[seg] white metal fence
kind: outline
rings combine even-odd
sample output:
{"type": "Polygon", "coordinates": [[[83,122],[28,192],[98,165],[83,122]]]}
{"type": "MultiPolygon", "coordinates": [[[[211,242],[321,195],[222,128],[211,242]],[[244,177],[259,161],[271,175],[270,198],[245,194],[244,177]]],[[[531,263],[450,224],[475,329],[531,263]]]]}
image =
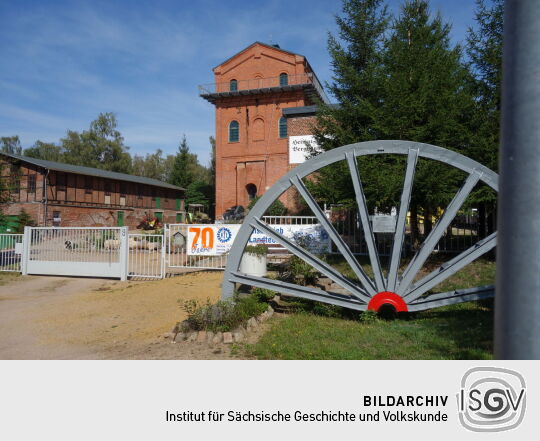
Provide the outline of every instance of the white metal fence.
{"type": "Polygon", "coordinates": [[[0,234],[0,271],[8,271],[21,272],[21,260],[23,236],[22,234],[0,234]]]}
{"type": "Polygon", "coordinates": [[[164,235],[142,234],[136,234],[130,233],[128,243],[129,252],[128,263],[128,276],[131,278],[155,278],[160,279],[165,276],[165,246],[164,235]]]}

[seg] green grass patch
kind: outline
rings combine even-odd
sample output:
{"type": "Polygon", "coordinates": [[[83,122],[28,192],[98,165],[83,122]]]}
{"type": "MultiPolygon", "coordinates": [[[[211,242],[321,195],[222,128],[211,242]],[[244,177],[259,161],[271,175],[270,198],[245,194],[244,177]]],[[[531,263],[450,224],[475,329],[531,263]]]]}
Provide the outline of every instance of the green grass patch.
{"type": "Polygon", "coordinates": [[[256,344],[245,346],[246,355],[262,359],[488,359],[492,358],[492,344],[493,314],[491,309],[475,302],[439,308],[435,310],[412,314],[408,318],[389,321],[378,319],[364,321],[323,316],[306,313],[295,313],[274,321],[271,328],[256,344]]]}
{"type": "MultiPolygon", "coordinates": [[[[262,359],[491,359],[493,348],[493,310],[491,301],[471,302],[403,315],[399,319],[391,321],[383,320],[372,314],[360,313],[319,303],[294,299],[291,303],[295,312],[273,321],[271,329],[256,344],[244,346],[245,355],[262,359]]],[[[488,260],[479,260],[466,267],[436,287],[431,291],[441,292],[470,287],[493,284],[495,279],[495,263],[488,260]]],[[[338,267],[342,262],[331,262],[338,267]]],[[[432,269],[428,268],[424,275],[432,269]]]]}

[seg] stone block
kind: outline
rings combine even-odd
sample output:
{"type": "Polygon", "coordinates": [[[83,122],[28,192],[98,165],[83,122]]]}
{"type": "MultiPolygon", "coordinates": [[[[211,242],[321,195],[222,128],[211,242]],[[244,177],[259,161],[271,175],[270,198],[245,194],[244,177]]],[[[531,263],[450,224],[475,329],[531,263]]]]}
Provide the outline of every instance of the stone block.
{"type": "Polygon", "coordinates": [[[224,332],[223,335],[223,343],[227,344],[231,344],[234,342],[233,335],[231,332],[224,332]]]}

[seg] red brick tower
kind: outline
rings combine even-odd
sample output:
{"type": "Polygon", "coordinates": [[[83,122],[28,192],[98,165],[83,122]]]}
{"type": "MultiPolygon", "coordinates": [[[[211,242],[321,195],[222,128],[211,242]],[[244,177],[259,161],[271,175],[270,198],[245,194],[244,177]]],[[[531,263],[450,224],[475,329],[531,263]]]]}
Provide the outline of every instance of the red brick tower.
{"type": "Polygon", "coordinates": [[[215,84],[200,86],[200,95],[216,106],[216,218],[220,218],[228,207],[238,205],[247,206],[252,198],[263,193],[289,170],[287,120],[283,114],[283,109],[310,105],[316,103],[316,98],[325,99],[324,93],[317,78],[305,57],[264,43],[256,42],[213,69],[215,76],[215,84]]]}

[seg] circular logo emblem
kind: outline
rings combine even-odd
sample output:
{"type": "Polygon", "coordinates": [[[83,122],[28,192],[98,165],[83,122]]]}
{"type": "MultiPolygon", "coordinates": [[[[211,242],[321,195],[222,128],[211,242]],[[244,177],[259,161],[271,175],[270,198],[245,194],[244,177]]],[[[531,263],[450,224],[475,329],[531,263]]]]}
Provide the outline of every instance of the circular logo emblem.
{"type": "Polygon", "coordinates": [[[219,242],[224,243],[228,242],[231,238],[232,237],[232,233],[230,229],[225,227],[223,227],[218,230],[217,234],[217,238],[219,242]]]}

